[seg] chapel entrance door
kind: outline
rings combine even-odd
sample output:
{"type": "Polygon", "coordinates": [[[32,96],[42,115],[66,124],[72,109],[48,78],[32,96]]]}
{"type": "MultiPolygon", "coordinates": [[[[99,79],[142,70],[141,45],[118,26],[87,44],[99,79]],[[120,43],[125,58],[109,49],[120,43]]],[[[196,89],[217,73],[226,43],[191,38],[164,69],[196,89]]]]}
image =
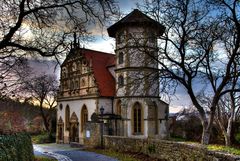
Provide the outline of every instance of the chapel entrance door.
{"type": "Polygon", "coordinates": [[[75,113],[76,112],[74,112],[71,117],[70,120],[70,131],[69,136],[70,142],[79,142],[79,124],[78,119],[75,113]]]}
{"type": "Polygon", "coordinates": [[[58,142],[63,142],[63,136],[64,138],[63,134],[63,130],[64,126],[62,118],[60,117],[58,121],[57,126],[58,130],[57,128],[58,133],[57,136],[58,134],[57,141],[58,142]]]}

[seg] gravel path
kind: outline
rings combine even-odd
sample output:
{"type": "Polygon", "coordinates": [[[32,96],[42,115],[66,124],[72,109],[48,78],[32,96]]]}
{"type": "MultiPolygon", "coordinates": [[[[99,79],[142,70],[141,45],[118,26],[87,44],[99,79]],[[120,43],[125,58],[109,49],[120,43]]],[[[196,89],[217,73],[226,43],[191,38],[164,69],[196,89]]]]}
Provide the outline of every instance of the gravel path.
{"type": "Polygon", "coordinates": [[[38,145],[40,144],[34,144],[34,154],[37,155],[43,155],[55,158],[59,161],[117,161],[119,160],[100,154],[99,154],[92,152],[82,151],[82,149],[78,148],[72,148],[67,144],[44,144],[38,145]]]}

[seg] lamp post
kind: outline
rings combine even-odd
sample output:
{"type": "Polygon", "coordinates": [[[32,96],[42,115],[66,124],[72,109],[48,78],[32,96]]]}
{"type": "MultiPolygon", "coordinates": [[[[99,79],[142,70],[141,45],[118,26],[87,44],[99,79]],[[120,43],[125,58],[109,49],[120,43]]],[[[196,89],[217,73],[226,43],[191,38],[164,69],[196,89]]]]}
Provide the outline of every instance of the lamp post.
{"type": "Polygon", "coordinates": [[[103,150],[103,118],[104,108],[102,107],[100,108],[101,118],[101,147],[103,150]]]}

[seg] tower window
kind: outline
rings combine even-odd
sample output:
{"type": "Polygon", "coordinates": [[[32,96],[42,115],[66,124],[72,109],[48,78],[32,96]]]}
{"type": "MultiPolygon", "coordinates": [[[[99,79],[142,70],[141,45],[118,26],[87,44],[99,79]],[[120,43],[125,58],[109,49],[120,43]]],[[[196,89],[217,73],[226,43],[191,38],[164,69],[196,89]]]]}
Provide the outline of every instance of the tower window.
{"type": "Polygon", "coordinates": [[[117,103],[116,109],[116,113],[117,115],[121,115],[121,111],[122,111],[121,107],[121,103],[120,99],[117,103]]]}
{"type": "Polygon", "coordinates": [[[124,86],[124,79],[122,75],[121,74],[118,78],[118,87],[120,88],[124,86]]]}
{"type": "Polygon", "coordinates": [[[124,33],[124,31],[120,31],[117,36],[117,41],[118,43],[122,43],[124,40],[124,36],[125,38],[124,33]]]}
{"type": "Polygon", "coordinates": [[[134,104],[133,109],[133,123],[132,121],[133,129],[133,134],[136,135],[141,135],[143,133],[142,128],[143,124],[142,111],[141,105],[138,102],[134,104]]]}
{"type": "Polygon", "coordinates": [[[120,52],[118,58],[118,63],[121,64],[123,63],[123,58],[124,60],[123,53],[124,52],[120,52]]]}

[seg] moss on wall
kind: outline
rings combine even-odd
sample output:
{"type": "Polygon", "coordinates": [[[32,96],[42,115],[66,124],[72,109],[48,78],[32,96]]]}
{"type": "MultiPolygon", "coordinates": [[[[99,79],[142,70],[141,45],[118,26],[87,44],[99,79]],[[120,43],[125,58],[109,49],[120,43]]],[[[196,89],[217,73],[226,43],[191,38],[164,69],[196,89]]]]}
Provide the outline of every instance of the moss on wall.
{"type": "Polygon", "coordinates": [[[33,159],[33,148],[30,136],[26,133],[14,133],[16,134],[11,134],[5,135],[7,134],[1,134],[0,137],[0,161],[32,161],[33,159]]]}

